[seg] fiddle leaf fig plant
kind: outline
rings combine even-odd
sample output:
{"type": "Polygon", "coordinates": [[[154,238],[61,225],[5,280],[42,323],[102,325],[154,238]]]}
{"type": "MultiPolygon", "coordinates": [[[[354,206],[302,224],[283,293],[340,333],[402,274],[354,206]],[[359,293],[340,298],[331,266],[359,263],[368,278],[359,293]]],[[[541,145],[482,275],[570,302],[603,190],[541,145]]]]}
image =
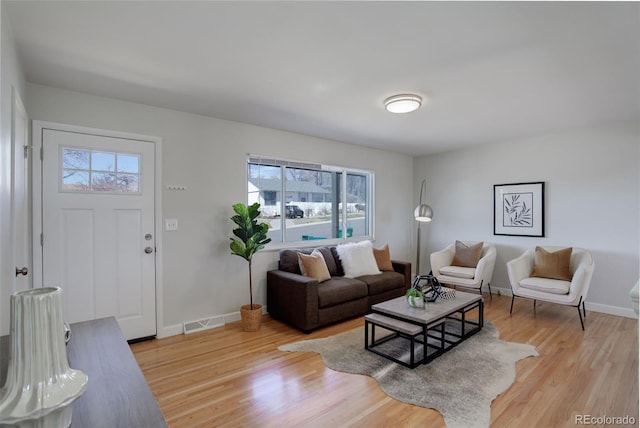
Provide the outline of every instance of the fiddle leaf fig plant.
{"type": "Polygon", "coordinates": [[[249,206],[242,203],[238,203],[231,206],[236,214],[230,219],[238,226],[232,231],[236,238],[231,238],[230,248],[231,254],[239,256],[245,259],[249,264],[249,277],[250,307],[254,309],[252,294],[252,274],[251,272],[253,255],[266,246],[272,240],[267,235],[269,228],[269,224],[265,223],[259,223],[257,220],[260,214],[260,203],[255,203],[249,206]]]}

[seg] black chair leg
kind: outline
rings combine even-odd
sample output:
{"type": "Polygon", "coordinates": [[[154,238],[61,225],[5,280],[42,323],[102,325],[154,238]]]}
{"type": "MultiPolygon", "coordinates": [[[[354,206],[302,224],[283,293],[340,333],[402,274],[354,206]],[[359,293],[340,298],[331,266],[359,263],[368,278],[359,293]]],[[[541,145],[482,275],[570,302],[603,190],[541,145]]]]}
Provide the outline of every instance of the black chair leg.
{"type": "Polygon", "coordinates": [[[510,314],[512,313],[513,307],[515,297],[516,296],[512,294],[512,297],[510,310],[510,314]]]}
{"type": "Polygon", "coordinates": [[[490,286],[490,283],[487,284],[488,286],[490,297],[491,301],[492,299],[492,294],[490,286]]]}
{"type": "Polygon", "coordinates": [[[534,308],[534,312],[536,308],[536,301],[534,298],[533,302],[534,308]]]}
{"type": "MultiPolygon", "coordinates": [[[[585,330],[584,325],[582,314],[580,310],[580,305],[577,306],[579,307],[577,307],[580,320],[582,329],[583,331],[585,330]]],[[[584,311],[584,307],[583,305],[583,309],[584,311]]],[[[584,303],[583,304],[584,306],[584,303]]]]}

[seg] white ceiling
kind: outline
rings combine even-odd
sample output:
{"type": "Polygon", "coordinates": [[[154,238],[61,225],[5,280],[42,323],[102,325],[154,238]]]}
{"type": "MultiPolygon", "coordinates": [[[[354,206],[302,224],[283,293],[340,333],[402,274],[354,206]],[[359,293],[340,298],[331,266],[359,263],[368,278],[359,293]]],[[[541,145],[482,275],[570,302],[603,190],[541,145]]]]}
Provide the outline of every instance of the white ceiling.
{"type": "Polygon", "coordinates": [[[28,81],[120,99],[253,124],[414,155],[421,155],[490,142],[511,140],[640,117],[640,2],[261,2],[115,1],[109,2],[3,1],[3,14],[7,12],[28,81]],[[409,92],[422,95],[428,100],[419,111],[399,116],[386,112],[381,102],[390,95],[409,92]]]}

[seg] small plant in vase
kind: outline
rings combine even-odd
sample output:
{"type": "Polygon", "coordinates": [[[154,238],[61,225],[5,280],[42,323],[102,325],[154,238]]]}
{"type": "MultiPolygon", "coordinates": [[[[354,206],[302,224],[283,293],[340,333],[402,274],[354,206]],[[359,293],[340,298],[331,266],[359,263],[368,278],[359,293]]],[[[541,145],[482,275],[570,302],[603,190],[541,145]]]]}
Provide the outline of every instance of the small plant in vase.
{"type": "Polygon", "coordinates": [[[231,254],[239,256],[247,260],[249,267],[249,281],[250,305],[245,305],[241,306],[241,312],[243,331],[256,331],[260,329],[260,323],[262,315],[262,305],[253,303],[252,288],[252,256],[264,247],[272,240],[266,236],[270,226],[266,223],[258,223],[257,219],[260,214],[260,203],[255,203],[250,206],[240,203],[232,205],[235,214],[231,219],[238,227],[232,230],[236,238],[231,238],[230,248],[231,254]]]}
{"type": "Polygon", "coordinates": [[[425,308],[425,294],[419,290],[415,288],[411,288],[406,291],[406,296],[409,306],[417,308],[425,308]]]}

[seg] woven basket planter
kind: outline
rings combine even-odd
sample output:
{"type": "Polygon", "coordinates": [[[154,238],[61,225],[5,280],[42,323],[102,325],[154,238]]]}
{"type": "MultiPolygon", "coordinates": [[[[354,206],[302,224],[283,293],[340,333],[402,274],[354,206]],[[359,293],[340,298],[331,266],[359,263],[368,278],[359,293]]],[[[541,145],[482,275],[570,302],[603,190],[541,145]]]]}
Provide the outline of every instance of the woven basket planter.
{"type": "Polygon", "coordinates": [[[243,331],[248,332],[254,332],[260,330],[262,315],[262,305],[258,304],[253,304],[253,308],[249,305],[245,305],[241,306],[241,313],[242,327],[243,331]]]}

